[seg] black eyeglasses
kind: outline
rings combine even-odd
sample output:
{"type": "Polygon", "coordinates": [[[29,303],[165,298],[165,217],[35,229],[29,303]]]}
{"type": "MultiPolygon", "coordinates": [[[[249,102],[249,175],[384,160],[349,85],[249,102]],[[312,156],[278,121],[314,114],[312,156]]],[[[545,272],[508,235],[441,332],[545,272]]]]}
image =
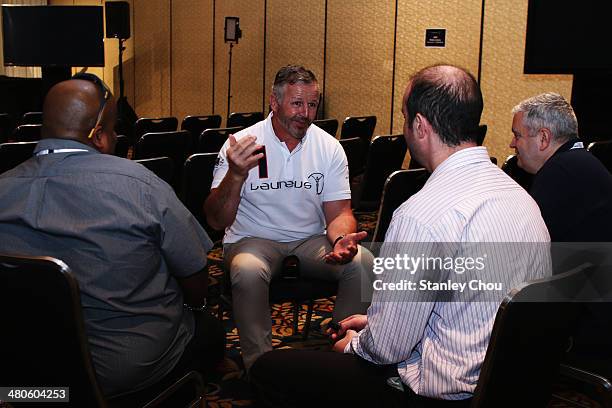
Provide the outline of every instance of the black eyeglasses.
{"type": "Polygon", "coordinates": [[[101,92],[102,98],[100,102],[100,105],[97,116],[97,119],[94,126],[88,135],[88,139],[91,139],[93,137],[95,130],[100,124],[102,116],[102,113],[107,102],[111,97],[112,93],[106,84],[97,76],[93,74],[87,73],[77,73],[70,79],[76,79],[85,80],[94,83],[98,88],[101,92]]]}

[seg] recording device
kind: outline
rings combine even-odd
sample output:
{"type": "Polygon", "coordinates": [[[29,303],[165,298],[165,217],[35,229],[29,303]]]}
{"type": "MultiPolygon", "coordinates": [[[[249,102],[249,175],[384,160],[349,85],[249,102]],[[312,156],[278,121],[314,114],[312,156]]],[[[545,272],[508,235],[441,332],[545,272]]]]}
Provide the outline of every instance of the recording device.
{"type": "Polygon", "coordinates": [[[239,40],[242,36],[242,32],[239,25],[239,17],[225,17],[224,36],[224,42],[234,42],[238,43],[239,40]]]}
{"type": "Polygon", "coordinates": [[[334,321],[330,321],[328,324],[328,328],[337,333],[342,329],[341,325],[338,323],[334,321]]]}
{"type": "Polygon", "coordinates": [[[267,161],[265,146],[262,146],[256,150],[253,154],[256,154],[263,153],[263,157],[258,160],[259,179],[260,178],[268,178],[268,174],[267,161]]]}

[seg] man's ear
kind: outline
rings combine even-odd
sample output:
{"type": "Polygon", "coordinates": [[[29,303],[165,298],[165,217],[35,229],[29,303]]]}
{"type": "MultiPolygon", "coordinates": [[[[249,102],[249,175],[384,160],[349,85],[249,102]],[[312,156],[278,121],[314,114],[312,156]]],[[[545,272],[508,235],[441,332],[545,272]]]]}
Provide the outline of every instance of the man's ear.
{"type": "Polygon", "coordinates": [[[274,94],[274,92],[272,92],[270,96],[270,107],[273,112],[276,112],[278,108],[279,104],[279,102],[274,94]]]}
{"type": "Polygon", "coordinates": [[[540,152],[545,150],[549,147],[552,142],[553,135],[549,128],[542,128],[538,130],[537,139],[540,152]]]}
{"type": "Polygon", "coordinates": [[[413,122],[413,128],[414,132],[417,137],[422,138],[431,133],[431,125],[428,120],[424,116],[419,113],[417,113],[413,122]]]}
{"type": "Polygon", "coordinates": [[[97,125],[91,132],[91,138],[89,139],[95,148],[100,151],[104,150],[107,144],[107,140],[104,136],[102,127],[101,125],[97,125]]]}

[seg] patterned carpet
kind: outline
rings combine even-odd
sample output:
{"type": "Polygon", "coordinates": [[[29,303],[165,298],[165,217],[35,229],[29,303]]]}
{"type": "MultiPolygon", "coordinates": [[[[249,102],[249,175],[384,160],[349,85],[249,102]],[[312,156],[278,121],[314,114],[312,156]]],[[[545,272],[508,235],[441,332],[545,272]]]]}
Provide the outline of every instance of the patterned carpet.
{"type": "MultiPolygon", "coordinates": [[[[253,402],[250,387],[244,377],[244,371],[240,354],[239,336],[235,325],[231,317],[231,311],[223,310],[223,324],[225,329],[227,342],[227,351],[225,359],[209,382],[207,388],[207,396],[208,406],[214,408],[226,408],[251,406],[253,402]]],[[[330,320],[334,298],[316,300],[314,305],[309,337],[304,341],[301,334],[304,327],[307,309],[304,304],[299,312],[298,335],[292,333],[293,323],[293,312],[291,303],[276,304],[271,305],[273,348],[293,348],[317,350],[327,350],[331,346],[326,336],[322,335],[322,330],[330,320]]],[[[581,390],[577,384],[558,384],[555,388],[555,394],[562,398],[556,398],[549,404],[548,408],[582,407],[589,408],[598,408],[604,406],[589,398],[581,390]]],[[[210,267],[209,288],[209,303],[211,312],[216,315],[218,310],[221,281],[223,273],[221,268],[222,256],[221,248],[218,244],[209,254],[210,267]]],[[[373,235],[376,221],[376,212],[355,214],[359,224],[359,229],[368,232],[368,239],[373,235]]]]}

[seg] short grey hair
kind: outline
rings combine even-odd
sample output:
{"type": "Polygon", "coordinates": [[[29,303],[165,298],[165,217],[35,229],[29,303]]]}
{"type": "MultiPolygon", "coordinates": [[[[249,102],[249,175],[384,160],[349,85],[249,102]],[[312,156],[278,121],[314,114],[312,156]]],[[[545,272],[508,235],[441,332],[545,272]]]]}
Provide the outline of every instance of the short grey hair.
{"type": "Polygon", "coordinates": [[[551,131],[554,140],[558,143],[563,143],[573,138],[578,138],[578,125],[575,113],[572,107],[562,95],[556,93],[551,92],[538,95],[527,99],[521,102],[512,109],[512,114],[523,112],[523,123],[527,128],[529,132],[529,136],[533,136],[540,128],[547,128],[551,131]]]}
{"type": "Polygon", "coordinates": [[[274,95],[278,101],[281,101],[283,97],[285,85],[288,84],[292,85],[296,83],[312,84],[311,83],[319,84],[313,72],[301,66],[295,65],[288,65],[283,67],[277,72],[272,89],[274,95]]]}

